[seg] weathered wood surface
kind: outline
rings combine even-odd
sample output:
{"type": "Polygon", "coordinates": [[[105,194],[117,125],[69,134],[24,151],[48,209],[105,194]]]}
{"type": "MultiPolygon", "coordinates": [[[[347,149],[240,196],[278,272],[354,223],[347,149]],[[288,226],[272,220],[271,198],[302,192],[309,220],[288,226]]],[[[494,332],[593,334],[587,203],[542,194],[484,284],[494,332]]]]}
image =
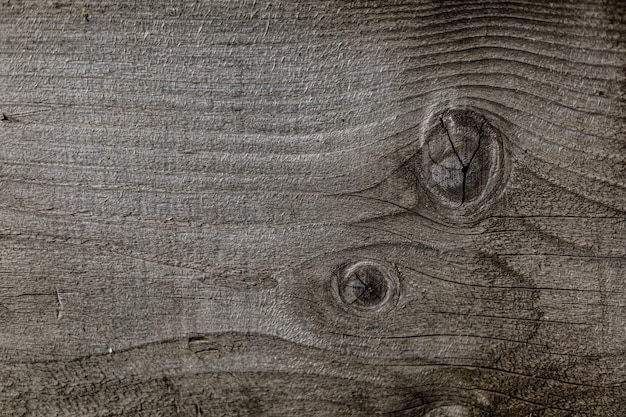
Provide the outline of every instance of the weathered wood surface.
{"type": "Polygon", "coordinates": [[[7,1],[0,3],[0,349],[0,416],[217,416],[221,415],[626,416],[626,119],[626,7],[623,1],[436,1],[98,1],[86,7],[73,1],[7,1]]]}

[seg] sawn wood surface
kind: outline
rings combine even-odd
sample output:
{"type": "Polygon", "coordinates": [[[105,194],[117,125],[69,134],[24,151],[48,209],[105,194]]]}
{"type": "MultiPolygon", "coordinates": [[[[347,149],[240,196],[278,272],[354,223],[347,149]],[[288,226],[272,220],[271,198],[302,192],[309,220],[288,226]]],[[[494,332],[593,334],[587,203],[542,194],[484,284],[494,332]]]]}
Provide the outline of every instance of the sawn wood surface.
{"type": "Polygon", "coordinates": [[[626,416],[626,3],[622,1],[361,1],[321,0],[92,1],[89,5],[72,1],[1,0],[0,4],[0,408],[0,416],[537,416],[626,416]]]}

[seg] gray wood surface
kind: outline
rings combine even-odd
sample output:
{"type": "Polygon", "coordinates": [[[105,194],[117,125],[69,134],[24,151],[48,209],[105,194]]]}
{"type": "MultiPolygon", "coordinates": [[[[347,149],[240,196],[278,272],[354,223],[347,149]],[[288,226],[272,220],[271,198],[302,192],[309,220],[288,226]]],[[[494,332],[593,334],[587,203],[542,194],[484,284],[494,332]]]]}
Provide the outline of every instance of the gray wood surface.
{"type": "Polygon", "coordinates": [[[625,416],[626,410],[626,4],[622,1],[258,1],[92,1],[0,1],[0,393],[0,416],[625,416]]]}

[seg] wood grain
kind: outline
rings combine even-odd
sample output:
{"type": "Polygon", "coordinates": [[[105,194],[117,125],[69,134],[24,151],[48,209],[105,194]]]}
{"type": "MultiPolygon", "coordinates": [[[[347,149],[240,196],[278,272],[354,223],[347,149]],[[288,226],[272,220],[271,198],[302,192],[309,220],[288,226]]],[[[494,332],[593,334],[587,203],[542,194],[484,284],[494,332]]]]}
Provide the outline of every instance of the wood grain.
{"type": "Polygon", "coordinates": [[[0,415],[13,416],[341,416],[618,416],[626,414],[626,138],[626,7],[622,1],[308,1],[102,1],[88,6],[68,1],[11,1],[0,6],[0,415]],[[434,195],[425,168],[425,145],[439,118],[450,114],[459,126],[445,125],[460,162],[480,135],[466,117],[489,122],[496,152],[451,168],[472,173],[465,201],[458,185],[434,195]],[[374,308],[345,308],[333,287],[333,279],[361,261],[380,269],[397,281],[393,302],[374,308]]]}

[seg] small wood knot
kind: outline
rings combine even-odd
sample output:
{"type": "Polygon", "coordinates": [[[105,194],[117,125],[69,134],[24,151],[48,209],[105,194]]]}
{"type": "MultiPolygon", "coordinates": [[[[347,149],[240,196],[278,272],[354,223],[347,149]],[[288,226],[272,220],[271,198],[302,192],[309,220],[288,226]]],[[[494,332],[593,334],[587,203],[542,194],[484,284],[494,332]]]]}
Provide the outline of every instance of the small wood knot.
{"type": "Polygon", "coordinates": [[[334,272],[332,286],[335,297],[342,306],[352,311],[369,312],[376,312],[388,309],[394,305],[397,297],[398,289],[398,280],[395,272],[392,268],[370,260],[358,262],[334,272]]]}
{"type": "Polygon", "coordinates": [[[424,132],[421,156],[418,161],[419,165],[420,180],[428,191],[443,205],[454,208],[460,208],[484,203],[487,197],[497,184],[502,181],[503,149],[501,133],[480,113],[472,109],[462,108],[460,109],[449,109],[434,116],[430,124],[431,128],[424,132]]]}

